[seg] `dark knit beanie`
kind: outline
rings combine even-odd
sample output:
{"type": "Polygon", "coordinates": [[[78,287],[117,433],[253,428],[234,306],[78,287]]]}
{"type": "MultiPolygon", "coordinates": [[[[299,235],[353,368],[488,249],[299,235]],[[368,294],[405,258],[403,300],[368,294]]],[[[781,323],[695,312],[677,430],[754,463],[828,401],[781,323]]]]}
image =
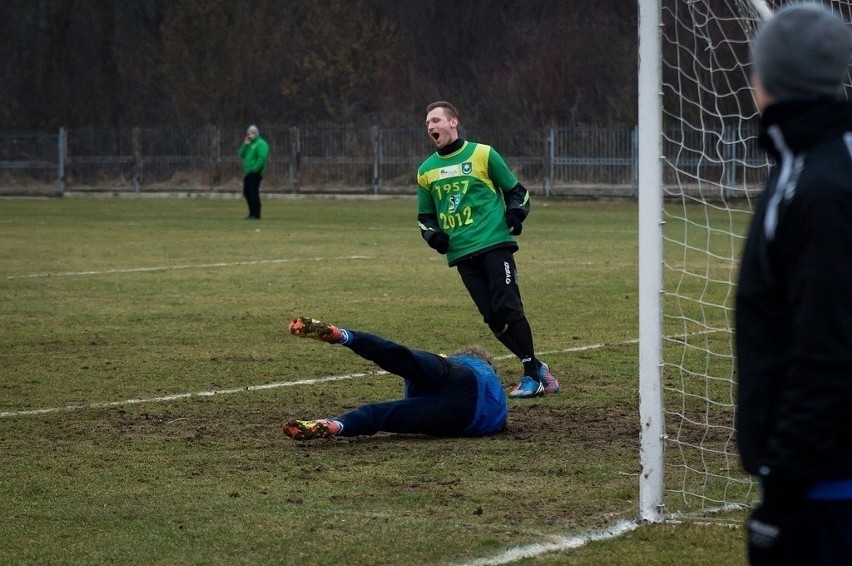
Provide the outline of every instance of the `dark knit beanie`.
{"type": "Polygon", "coordinates": [[[842,94],[852,51],[852,38],[849,27],[838,17],[822,6],[808,3],[789,5],[777,11],[758,31],[752,47],[752,56],[757,77],[765,89],[778,100],[821,97],[836,98],[842,94]]]}

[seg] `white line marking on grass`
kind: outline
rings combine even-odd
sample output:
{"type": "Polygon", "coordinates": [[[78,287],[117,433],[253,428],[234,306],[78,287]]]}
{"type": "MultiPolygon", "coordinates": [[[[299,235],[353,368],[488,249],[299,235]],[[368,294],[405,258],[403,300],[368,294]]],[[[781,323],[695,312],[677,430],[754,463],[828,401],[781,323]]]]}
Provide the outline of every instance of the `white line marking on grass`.
{"type": "Polygon", "coordinates": [[[65,411],[69,411],[98,408],[105,408],[146,403],[165,402],[195,397],[205,397],[271,389],[303,385],[312,385],[320,383],[345,380],[374,375],[388,374],[384,371],[380,371],[355,373],[346,375],[332,376],[294,381],[278,382],[227,389],[184,393],[148,398],[138,398],[107,402],[100,402],[84,404],[75,404],[58,407],[18,411],[0,412],[0,418],[7,417],[37,415],[65,411]]]}
{"type": "Polygon", "coordinates": [[[162,271],[193,269],[218,268],[224,267],[301,262],[318,261],[331,261],[376,259],[369,256],[359,256],[333,257],[329,258],[321,257],[263,260],[229,262],[225,262],[205,264],[147,267],[91,271],[40,273],[7,276],[7,279],[40,278],[51,277],[82,276],[162,271]]]}
{"type": "MultiPolygon", "coordinates": [[[[184,393],[148,398],[136,398],[117,401],[77,404],[72,404],[61,407],[55,407],[15,411],[0,412],[0,418],[46,414],[58,412],[113,407],[146,403],[164,402],[195,397],[205,397],[301,385],[311,385],[319,383],[352,379],[372,375],[387,375],[388,372],[381,370],[366,372],[293,381],[281,382],[227,389],[184,393]]],[[[600,349],[609,345],[626,345],[638,342],[637,338],[614,344],[599,343],[587,346],[581,346],[546,352],[542,352],[538,355],[544,354],[567,353],[600,349]]],[[[514,358],[512,354],[494,357],[496,360],[514,358]]]]}
{"type": "MultiPolygon", "coordinates": [[[[590,542],[614,539],[649,524],[633,520],[621,520],[613,525],[601,529],[589,531],[570,537],[554,537],[553,542],[547,543],[537,543],[529,545],[511,548],[501,554],[488,558],[481,558],[465,564],[463,566],[489,566],[506,564],[528,558],[533,558],[551,552],[556,552],[575,549],[581,547],[590,542]]],[[[725,523],[702,521],[687,521],[691,518],[704,518],[708,514],[741,510],[744,506],[736,504],[729,504],[722,507],[710,509],[704,509],[695,513],[675,513],[666,518],[663,524],[683,524],[687,522],[703,526],[714,527],[719,526],[738,529],[742,527],[742,523],[725,523]]]]}
{"type": "MultiPolygon", "coordinates": [[[[239,388],[183,393],[157,397],[129,399],[118,401],[65,405],[67,406],[27,410],[0,412],[0,418],[22,416],[45,414],[63,411],[81,410],[95,408],[104,408],[155,402],[164,402],[195,397],[205,397],[302,385],[311,385],[319,383],[352,379],[372,375],[388,375],[387,371],[377,370],[376,371],[283,382],[277,382],[259,385],[251,385],[239,388]]],[[[619,342],[605,343],[600,343],[584,346],[579,346],[556,350],[539,352],[538,355],[579,352],[601,349],[610,346],[624,346],[638,343],[640,339],[632,339],[619,342]]],[[[512,354],[494,357],[498,360],[514,358],[512,354]]],[[[717,331],[706,331],[688,334],[690,335],[711,333],[717,331]]]]}
{"type": "Polygon", "coordinates": [[[576,549],[590,542],[615,538],[640,527],[637,521],[620,521],[614,525],[600,530],[591,531],[584,534],[568,537],[559,537],[549,543],[540,543],[519,547],[512,548],[499,555],[489,558],[482,558],[466,564],[466,566],[487,566],[507,564],[523,559],[536,557],[546,553],[576,549]]]}
{"type": "MultiPolygon", "coordinates": [[[[639,339],[632,339],[619,342],[611,343],[600,343],[584,346],[579,346],[556,350],[537,352],[536,357],[543,355],[565,353],[579,352],[600,349],[610,346],[619,346],[630,345],[639,343],[639,339]]],[[[514,358],[514,355],[506,355],[494,359],[514,358]]]]}

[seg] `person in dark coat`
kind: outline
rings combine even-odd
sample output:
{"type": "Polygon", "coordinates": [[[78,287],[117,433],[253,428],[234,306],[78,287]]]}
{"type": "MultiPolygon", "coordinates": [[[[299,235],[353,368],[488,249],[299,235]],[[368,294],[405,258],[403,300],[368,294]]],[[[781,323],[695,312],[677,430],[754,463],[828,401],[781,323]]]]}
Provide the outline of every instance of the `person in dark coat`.
{"type": "Polygon", "coordinates": [[[760,141],[775,162],[754,214],[742,256],[736,300],[737,396],[737,440],[743,468],[760,480],[761,500],[747,521],[748,556],[752,564],[852,564],[852,107],[842,97],[848,76],[852,41],[848,25],[818,4],[792,4],[778,11],[759,29],[752,46],[752,85],[761,120],[760,141]]]}

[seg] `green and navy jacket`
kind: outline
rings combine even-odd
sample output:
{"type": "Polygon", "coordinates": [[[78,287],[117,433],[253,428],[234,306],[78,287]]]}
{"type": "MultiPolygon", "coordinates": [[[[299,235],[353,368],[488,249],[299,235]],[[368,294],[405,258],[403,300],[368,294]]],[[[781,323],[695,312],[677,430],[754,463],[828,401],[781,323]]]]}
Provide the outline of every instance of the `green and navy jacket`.
{"type": "Polygon", "coordinates": [[[239,156],[242,160],[244,175],[255,173],[262,175],[268,158],[269,150],[267,142],[258,134],[254,140],[247,144],[243,143],[239,148],[239,156]]]}
{"type": "Polygon", "coordinates": [[[446,232],[450,236],[447,260],[450,266],[494,248],[510,247],[516,250],[518,246],[506,224],[506,210],[515,208],[519,211],[523,220],[530,211],[529,193],[517,180],[497,151],[488,145],[458,139],[427,158],[417,171],[418,195],[418,221],[422,236],[427,243],[440,231],[446,232]]]}

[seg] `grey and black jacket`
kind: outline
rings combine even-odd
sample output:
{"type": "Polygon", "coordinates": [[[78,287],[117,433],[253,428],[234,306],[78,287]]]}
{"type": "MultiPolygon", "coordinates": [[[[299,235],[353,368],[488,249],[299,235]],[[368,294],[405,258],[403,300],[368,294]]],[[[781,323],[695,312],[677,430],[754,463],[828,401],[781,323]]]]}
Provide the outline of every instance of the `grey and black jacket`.
{"type": "Polygon", "coordinates": [[[748,473],[782,482],[794,492],[805,494],[817,480],[852,479],[852,105],[828,100],[786,101],[768,107],[763,114],[761,142],[776,161],[766,188],[758,202],[742,256],[736,300],[736,335],[738,392],[737,439],[743,466],[748,473]]]}

